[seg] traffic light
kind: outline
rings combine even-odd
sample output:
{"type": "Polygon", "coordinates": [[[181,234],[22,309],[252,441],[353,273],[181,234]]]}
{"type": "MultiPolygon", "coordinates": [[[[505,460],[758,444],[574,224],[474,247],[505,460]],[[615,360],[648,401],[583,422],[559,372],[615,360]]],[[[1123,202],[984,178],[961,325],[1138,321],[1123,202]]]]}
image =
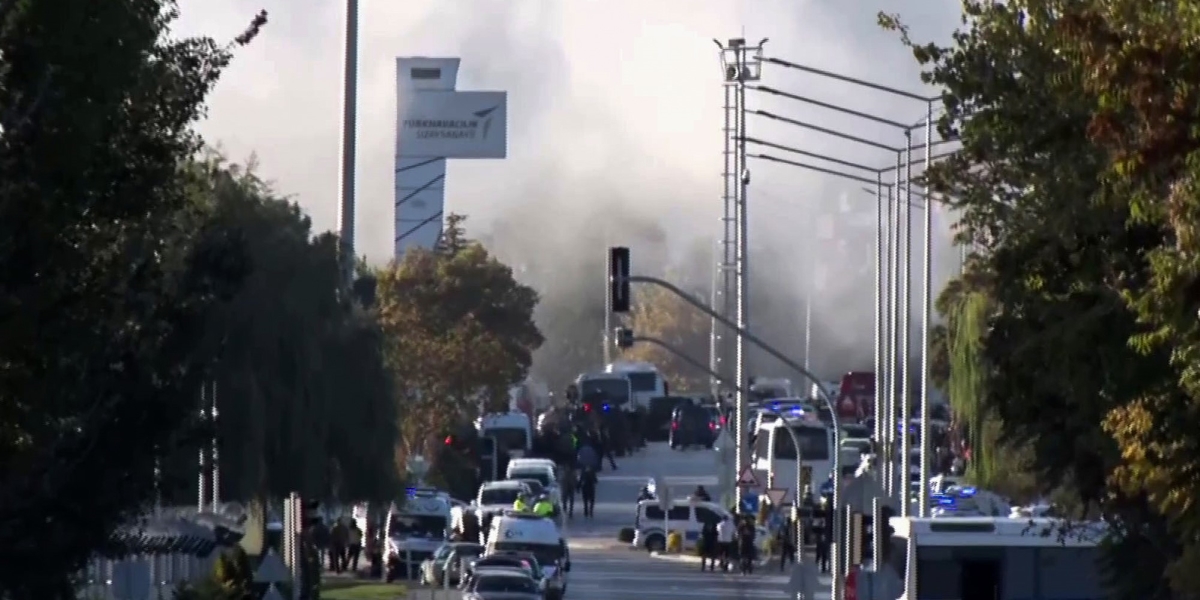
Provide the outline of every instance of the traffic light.
{"type": "Polygon", "coordinates": [[[617,347],[624,349],[630,348],[634,343],[634,337],[633,330],[628,328],[615,328],[615,338],[617,347]]]}
{"type": "Polygon", "coordinates": [[[452,435],[449,435],[444,438],[444,445],[447,446],[452,446],[454,443],[454,439],[452,435]]]}
{"type": "Polygon", "coordinates": [[[609,247],[609,288],[611,313],[627,313],[630,308],[630,250],[626,247],[609,247]]]}

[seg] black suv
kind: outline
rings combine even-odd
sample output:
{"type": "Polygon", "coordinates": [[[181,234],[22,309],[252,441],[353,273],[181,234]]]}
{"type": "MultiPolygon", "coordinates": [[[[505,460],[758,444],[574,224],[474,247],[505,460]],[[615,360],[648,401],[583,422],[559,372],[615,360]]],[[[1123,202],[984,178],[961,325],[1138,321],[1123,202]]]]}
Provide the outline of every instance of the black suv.
{"type": "Polygon", "coordinates": [[[715,421],[712,413],[707,408],[690,404],[678,406],[673,412],[670,424],[669,441],[671,449],[679,449],[694,445],[701,445],[708,449],[712,448],[716,440],[719,424],[715,421]]]}

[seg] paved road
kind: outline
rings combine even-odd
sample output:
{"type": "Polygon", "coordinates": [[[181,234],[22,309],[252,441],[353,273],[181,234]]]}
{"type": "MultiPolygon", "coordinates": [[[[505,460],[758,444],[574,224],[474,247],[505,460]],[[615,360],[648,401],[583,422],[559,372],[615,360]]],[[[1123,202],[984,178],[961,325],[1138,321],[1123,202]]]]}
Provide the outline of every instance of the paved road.
{"type": "Polygon", "coordinates": [[[574,538],[606,539],[615,541],[619,528],[633,525],[635,502],[639,491],[649,479],[657,474],[666,477],[677,497],[689,495],[697,485],[703,485],[714,497],[718,497],[716,467],[717,453],[709,450],[671,450],[666,443],[650,443],[644,450],[617,460],[618,469],[614,471],[607,468],[601,473],[597,494],[596,517],[590,521],[582,519],[581,503],[577,502],[575,518],[567,526],[568,536],[574,538]]]}
{"type": "Polygon", "coordinates": [[[635,502],[639,490],[651,476],[662,475],[671,486],[676,498],[690,495],[697,485],[704,485],[714,498],[720,495],[717,485],[717,453],[710,450],[673,451],[664,443],[652,443],[643,451],[618,461],[618,471],[603,471],[598,491],[597,514],[594,520],[584,521],[578,512],[568,528],[573,564],[567,596],[568,600],[671,600],[685,598],[717,598],[724,600],[787,598],[784,590],[787,579],[776,570],[744,577],[737,574],[700,572],[698,564],[650,557],[646,552],[618,544],[615,539],[620,528],[632,525],[635,502]]]}

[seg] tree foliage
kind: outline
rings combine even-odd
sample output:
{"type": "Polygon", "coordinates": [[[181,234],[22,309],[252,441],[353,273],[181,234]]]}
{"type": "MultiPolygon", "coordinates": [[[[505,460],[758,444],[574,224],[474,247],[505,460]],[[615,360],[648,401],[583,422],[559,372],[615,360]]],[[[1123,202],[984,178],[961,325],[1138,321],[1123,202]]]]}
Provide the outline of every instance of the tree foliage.
{"type": "Polygon", "coordinates": [[[435,456],[436,443],[458,425],[477,417],[480,407],[507,407],[509,386],[522,381],[530,368],[533,353],[544,341],[532,317],[539,298],[536,291],[516,281],[511,269],[491,256],[481,244],[466,237],[461,225],[463,217],[449,217],[442,242],[436,250],[414,250],[377,273],[379,319],[386,334],[388,363],[395,379],[394,392],[402,411],[402,455],[435,456]]]}
{"type": "MultiPolygon", "coordinates": [[[[237,241],[211,234],[180,164],[197,150],[199,141],[190,131],[204,97],[231,58],[231,48],[206,39],[170,40],[166,32],[175,12],[172,2],[70,0],[63,2],[0,2],[0,226],[0,291],[0,483],[0,597],[52,599],[74,596],[71,577],[114,527],[154,496],[154,458],[164,449],[183,442],[197,411],[194,393],[218,349],[202,343],[208,308],[235,291],[247,268],[237,241]]],[[[261,14],[237,43],[247,43],[266,19],[261,14]]]]}
{"type": "MultiPolygon", "coordinates": [[[[626,323],[636,335],[656,338],[681,351],[696,362],[707,365],[709,344],[709,319],[686,301],[667,290],[657,286],[643,285],[635,289],[631,310],[626,323]]],[[[708,389],[709,375],[672,352],[658,345],[643,342],[623,351],[621,359],[648,362],[655,365],[675,390],[696,392],[708,389]]]]}
{"type": "Polygon", "coordinates": [[[397,489],[396,466],[389,460],[398,439],[391,377],[384,365],[382,333],[375,316],[343,292],[336,237],[328,233],[314,236],[310,221],[296,204],[276,196],[252,171],[227,167],[216,159],[203,165],[206,178],[203,190],[212,203],[211,230],[244,245],[251,271],[238,294],[213,310],[205,333],[221,350],[215,371],[223,494],[233,498],[281,497],[292,491],[321,498],[336,497],[346,501],[390,498],[397,489]]]}
{"type": "Polygon", "coordinates": [[[898,29],[926,69],[925,80],[945,89],[940,133],[961,139],[963,150],[928,173],[934,188],[963,213],[962,236],[980,249],[967,272],[981,284],[942,295],[951,313],[950,388],[955,405],[996,416],[1000,444],[1028,445],[1039,488],[1062,487],[1118,524],[1124,534],[1110,550],[1120,568],[1113,570],[1118,597],[1168,598],[1174,590],[1197,593],[1200,582],[1188,576],[1200,562],[1200,521],[1194,500],[1200,492],[1200,445],[1195,441],[1200,343],[1200,266],[1195,235],[1198,206],[1194,175],[1199,145],[1200,95],[1194,75],[1200,63],[1200,19],[1186,2],[1028,0],[999,3],[964,1],[964,24],[948,47],[912,44],[896,18],[883,16],[884,25],[898,29]]]}

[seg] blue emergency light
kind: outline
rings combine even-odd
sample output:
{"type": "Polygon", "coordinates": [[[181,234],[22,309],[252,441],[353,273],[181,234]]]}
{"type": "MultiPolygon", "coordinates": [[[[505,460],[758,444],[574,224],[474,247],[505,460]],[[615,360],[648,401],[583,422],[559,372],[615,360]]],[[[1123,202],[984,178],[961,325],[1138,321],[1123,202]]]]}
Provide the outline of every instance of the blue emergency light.
{"type": "Polygon", "coordinates": [[[610,409],[610,405],[608,404],[604,404],[602,405],[602,409],[604,412],[608,412],[610,409]]]}

